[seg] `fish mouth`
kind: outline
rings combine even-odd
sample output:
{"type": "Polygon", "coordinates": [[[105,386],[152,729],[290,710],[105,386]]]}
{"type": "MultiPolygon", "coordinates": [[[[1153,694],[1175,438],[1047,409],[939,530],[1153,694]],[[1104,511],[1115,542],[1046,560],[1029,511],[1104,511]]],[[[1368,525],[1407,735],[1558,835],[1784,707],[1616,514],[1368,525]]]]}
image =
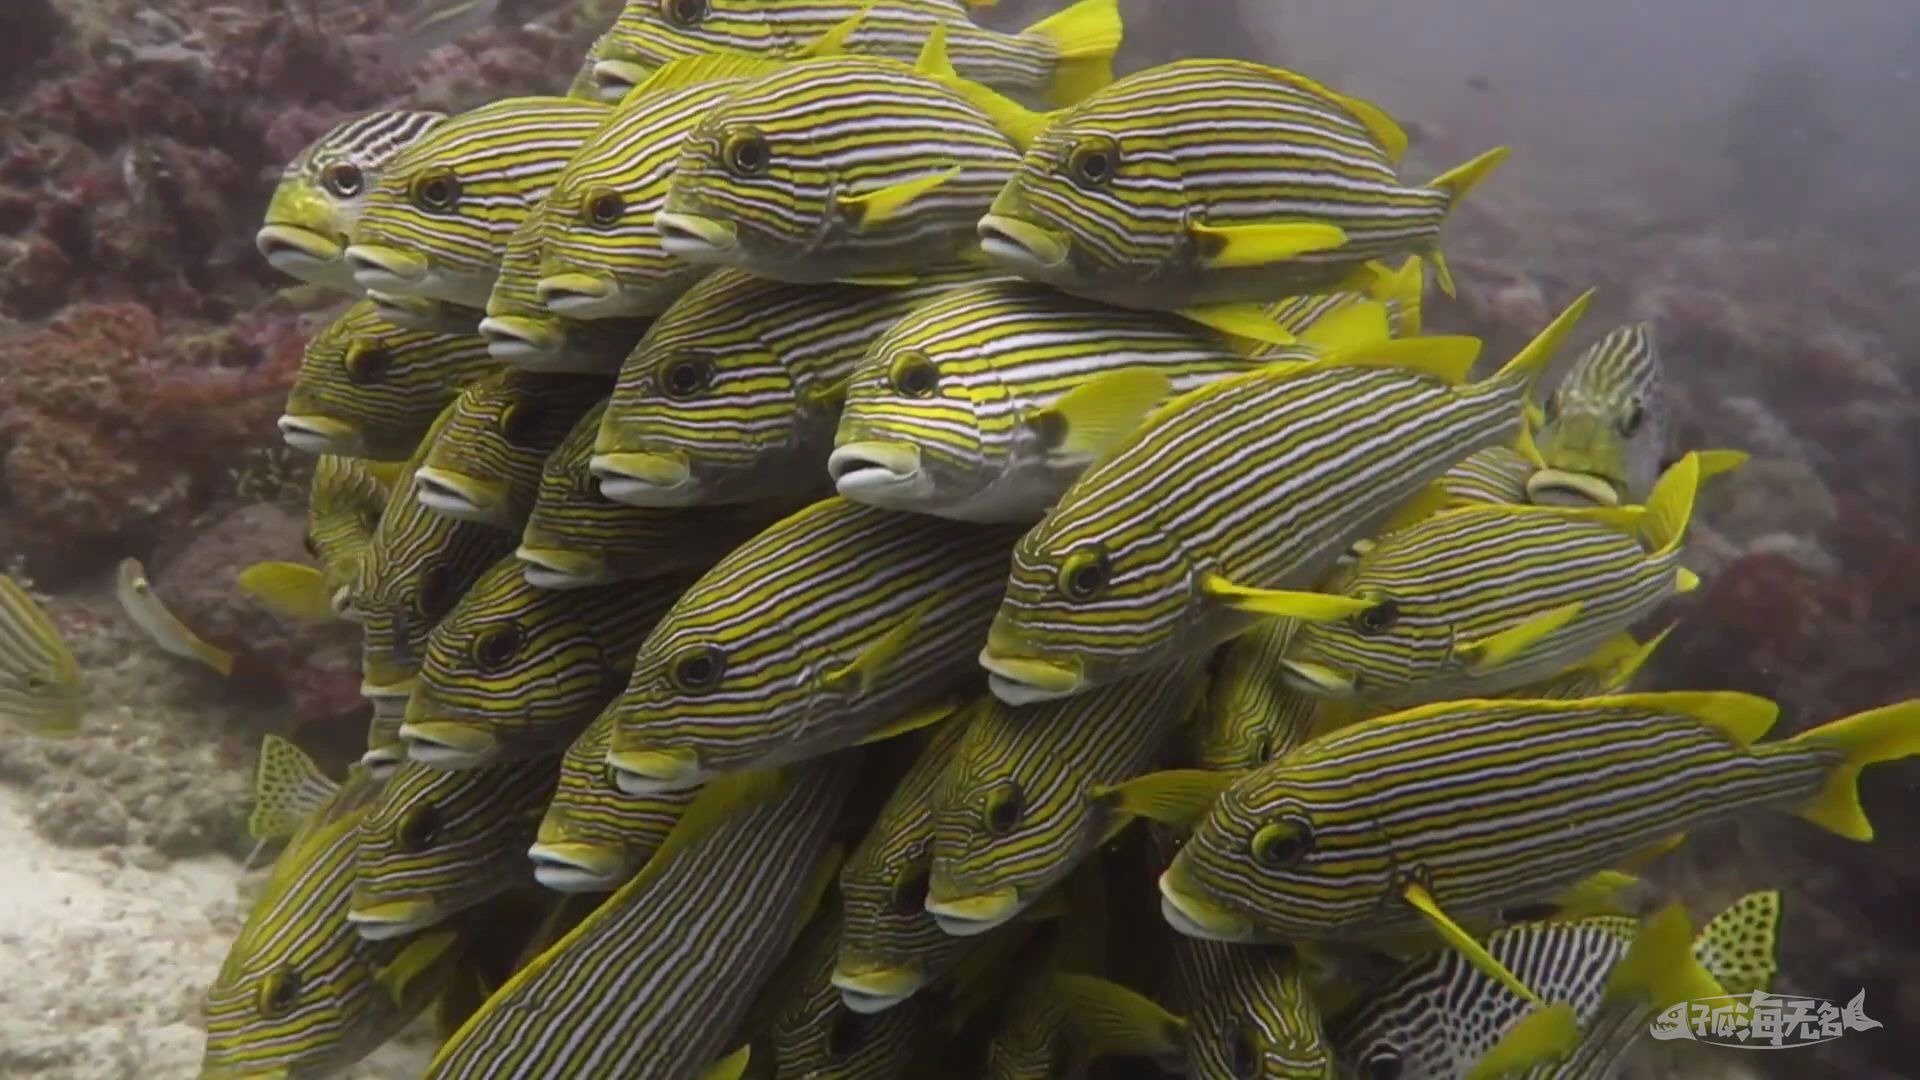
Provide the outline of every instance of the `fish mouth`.
{"type": "Polygon", "coordinates": [[[416,295],[428,279],[430,266],[426,259],[395,247],[375,244],[355,244],[346,248],[345,257],[356,282],[364,289],[389,291],[405,295],[416,295]]]}
{"type": "Polygon", "coordinates": [[[1283,658],[1280,662],[1282,669],[1282,677],[1286,684],[1297,691],[1315,696],[1344,698],[1352,696],[1356,690],[1354,676],[1327,665],[1312,661],[1283,658]]]}
{"type": "Polygon", "coordinates": [[[638,63],[616,60],[601,60],[594,64],[592,70],[592,80],[596,93],[603,102],[617,104],[631,91],[650,76],[651,69],[638,63]]]}
{"type": "Polygon", "coordinates": [[[535,286],[537,297],[549,310],[562,317],[589,319],[619,315],[615,284],[604,276],[574,272],[559,274],[543,278],[535,286]]]}
{"type": "Polygon", "coordinates": [[[1054,232],[1010,215],[989,213],[978,222],[977,229],[981,248],[991,261],[1016,270],[1056,270],[1066,265],[1070,252],[1069,244],[1054,232]]]}
{"type": "Polygon", "coordinates": [[[470,332],[473,325],[479,321],[481,313],[473,312],[471,321],[453,318],[448,312],[471,311],[457,305],[425,297],[400,295],[377,289],[366,289],[366,298],[373,304],[377,314],[396,327],[433,332],[470,332]]]}
{"type": "Polygon", "coordinates": [[[339,243],[313,230],[301,226],[269,223],[256,232],[256,248],[273,268],[299,278],[320,269],[340,265],[344,257],[344,247],[339,243]]]}
{"type": "Polygon", "coordinates": [[[1062,663],[1026,656],[1016,656],[997,651],[997,646],[991,640],[978,656],[978,663],[989,672],[989,687],[993,695],[1009,705],[1017,706],[1067,697],[1081,690],[1086,682],[1079,663],[1062,663]]]}
{"type": "Polygon", "coordinates": [[[286,445],[301,452],[319,455],[356,455],[362,450],[363,442],[360,434],[352,425],[327,417],[309,414],[289,414],[280,416],[277,426],[286,445]]]}
{"type": "Polygon", "coordinates": [[[512,525],[504,496],[498,485],[485,482],[455,471],[425,465],[415,473],[416,497],[423,506],[448,517],[505,528],[512,525]]]}
{"type": "Polygon", "coordinates": [[[933,916],[942,931],[954,937],[969,937],[985,933],[1013,919],[1019,912],[1022,906],[1017,890],[1012,887],[1004,887],[986,893],[944,900],[929,897],[925,905],[926,911],[933,916]]]}
{"type": "Polygon", "coordinates": [[[866,498],[918,494],[924,486],[920,452],[915,446],[875,440],[852,442],[835,448],[828,458],[828,473],[840,495],[860,502],[866,498]]]}
{"type": "Polygon", "coordinates": [[[844,1004],[850,1011],[865,1015],[878,1013],[906,1001],[925,985],[927,980],[923,974],[900,968],[878,968],[856,973],[848,973],[836,968],[829,981],[840,993],[844,1004]]]}
{"type": "Polygon", "coordinates": [[[485,317],[478,325],[478,334],[487,341],[489,355],[500,362],[517,367],[536,369],[560,352],[564,334],[548,320],[513,316],[485,317]]]}
{"type": "Polygon", "coordinates": [[[390,774],[407,760],[407,746],[403,743],[389,743],[367,748],[360,757],[359,762],[374,779],[381,779],[390,774]]]}
{"type": "Polygon", "coordinates": [[[573,842],[541,842],[532,846],[528,852],[536,879],[543,887],[561,892],[606,892],[617,888],[627,876],[627,861],[615,851],[604,846],[573,842]]]}
{"type": "Polygon", "coordinates": [[[738,245],[737,229],[734,224],[700,214],[662,210],[655,215],[654,224],[660,237],[662,248],[669,254],[688,262],[719,262],[738,245]]]}
{"type": "Polygon", "coordinates": [[[436,904],[422,900],[398,900],[350,907],[346,917],[363,939],[378,941],[401,937],[432,926],[442,920],[436,904]]]}
{"type": "Polygon", "coordinates": [[[1223,910],[1183,890],[1176,877],[1177,863],[1161,875],[1158,884],[1162,897],[1162,913],[1165,920],[1174,930],[1189,937],[1232,943],[1249,943],[1259,940],[1251,921],[1242,916],[1223,910]]]}
{"type": "Polygon", "coordinates": [[[690,751],[615,751],[609,753],[607,761],[613,772],[613,778],[619,790],[630,796],[651,796],[698,787],[702,780],[698,757],[690,751]]]}
{"type": "Polygon", "coordinates": [[[491,734],[454,721],[423,719],[404,722],[399,729],[399,735],[405,744],[407,756],[412,760],[435,768],[448,769],[479,768],[496,760],[499,755],[498,740],[491,734]]]}
{"type": "Polygon", "coordinates": [[[525,564],[523,574],[529,585],[539,589],[573,589],[593,586],[613,580],[604,560],[595,556],[575,551],[533,546],[524,543],[515,551],[515,557],[525,564]]]}
{"type": "Polygon", "coordinates": [[[601,494],[614,501],[642,507],[675,507],[695,504],[698,496],[698,486],[692,482],[690,467],[684,453],[627,453],[595,454],[589,461],[589,472],[599,480],[601,494]]]}
{"type": "Polygon", "coordinates": [[[1599,476],[1587,473],[1548,468],[1536,471],[1525,481],[1529,500],[1542,505],[1558,505],[1616,507],[1620,504],[1620,496],[1613,483],[1599,476]]]}

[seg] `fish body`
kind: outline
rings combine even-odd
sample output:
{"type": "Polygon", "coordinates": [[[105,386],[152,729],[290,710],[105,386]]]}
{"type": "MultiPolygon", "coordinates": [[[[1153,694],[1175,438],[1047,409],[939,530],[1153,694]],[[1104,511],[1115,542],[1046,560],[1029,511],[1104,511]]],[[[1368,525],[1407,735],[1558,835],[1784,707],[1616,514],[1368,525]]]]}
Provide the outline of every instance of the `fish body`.
{"type": "Polygon", "coordinates": [[[1546,467],[1528,483],[1533,502],[1566,505],[1624,505],[1647,500],[1669,449],[1670,437],[1662,366],[1652,326],[1637,322],[1614,329],[1579,355],[1548,399],[1538,443],[1546,467]]]}
{"type": "Polygon", "coordinates": [[[346,918],[364,938],[383,939],[417,932],[498,895],[531,877],[525,854],[555,786],[559,762],[557,754],[475,769],[443,770],[415,762],[403,763],[384,783],[373,807],[358,824],[354,888],[346,918]]]}
{"type": "Polygon", "coordinates": [[[536,879],[547,888],[562,891],[606,892],[617,888],[642,867],[659,847],[699,789],[691,788],[651,795],[630,795],[620,790],[607,771],[606,757],[612,743],[613,716],[603,713],[569,746],[561,761],[558,785],[529,852],[536,879]]]}
{"type": "Polygon", "coordinates": [[[1221,647],[1213,666],[1205,702],[1190,731],[1192,763],[1198,768],[1230,772],[1251,769],[1285,754],[1320,731],[1320,696],[1300,692],[1287,682],[1281,661],[1301,624],[1291,619],[1274,619],[1255,627],[1221,647]]]}
{"type": "Polygon", "coordinates": [[[1304,940],[1354,940],[1451,925],[1547,898],[1628,857],[1741,811],[1769,807],[1788,810],[1854,840],[1872,836],[1854,786],[1861,767],[1920,752],[1920,702],[1905,702],[1834,721],[1786,740],[1754,744],[1778,716],[1767,700],[1734,693],[1647,693],[1562,701],[1494,699],[1440,703],[1366,720],[1327,735],[1232,783],[1209,807],[1161,880],[1164,913],[1177,930],[1193,936],[1239,941],[1278,935],[1304,940]]]}
{"type": "Polygon", "coordinates": [[[1117,398],[1127,419],[1139,417],[1138,399],[1155,406],[1164,394],[1189,391],[1219,378],[1285,359],[1313,360],[1319,354],[1296,347],[1288,357],[1251,358],[1221,337],[1169,314],[1113,309],[1023,281],[1001,280],[963,287],[922,304],[879,336],[853,371],[828,467],[842,496],[873,505],[972,521],[1036,522],[1085,468],[1122,435],[1108,419],[1117,398]]]}
{"type": "Polygon", "coordinates": [[[425,1075],[433,1080],[503,1076],[602,1076],[695,1077],[736,1048],[735,1029],[819,901],[839,813],[860,755],[848,754],[802,766],[779,791],[721,821],[675,856],[633,877],[562,940],[521,969],[445,1043],[425,1075]]]}
{"type": "Polygon", "coordinates": [[[551,374],[603,375],[613,373],[645,331],[649,321],[641,318],[613,318],[590,321],[559,316],[546,307],[539,295],[542,226],[540,209],[517,228],[508,241],[478,332],[495,361],[524,371],[551,374]]]}
{"type": "Polygon", "coordinates": [[[968,79],[1063,106],[1112,81],[1111,61],[1123,33],[1116,0],[1084,0],[1013,35],[975,25],[961,0],[832,0],[804,5],[776,5],[754,0],[709,0],[700,4],[628,3],[602,42],[595,79],[604,100],[619,100],[652,70],[681,56],[736,51],[762,57],[797,59],[810,54],[821,38],[856,16],[859,20],[838,44],[845,52],[914,60],[935,24],[943,28],[955,67],[968,79]]]}
{"type": "Polygon", "coordinates": [[[438,299],[473,308],[485,308],[509,238],[545,196],[568,159],[608,116],[608,106],[560,97],[507,98],[450,118],[394,156],[383,171],[351,233],[346,256],[359,286],[402,296],[438,299]]]}
{"type": "Polygon", "coordinates": [[[1501,445],[1489,447],[1468,456],[1443,474],[1439,482],[1446,491],[1450,506],[1481,504],[1504,505],[1525,505],[1531,502],[1527,489],[1528,481],[1537,470],[1537,464],[1515,447],[1501,445]]]}
{"type": "Polygon", "coordinates": [[[67,735],[79,730],[84,704],[84,691],[80,666],[57,628],[29,593],[10,577],[0,574],[0,718],[32,734],[67,735]]]}
{"type": "Polygon", "coordinates": [[[790,958],[794,975],[778,1001],[765,1040],[771,1047],[777,1076],[809,1077],[815,1080],[882,1080],[911,1076],[917,1053],[928,1044],[949,1004],[935,997],[920,997],[876,1013],[851,1007],[833,981],[837,955],[844,943],[844,931],[834,914],[827,914],[819,932],[810,932],[790,958]]]}
{"type": "Polygon", "coordinates": [[[174,615],[154,591],[143,567],[137,559],[127,558],[119,563],[116,580],[116,597],[128,618],[144,632],[148,639],[172,655],[201,663],[224,676],[232,675],[234,658],[231,653],[202,639],[174,615]]]}
{"type": "Polygon", "coordinates": [[[656,322],[622,366],[594,451],[592,467],[607,497],[641,506],[668,507],[763,501],[808,492],[825,495],[826,466],[847,378],[874,337],[919,305],[972,277],[945,275],[924,284],[896,289],[829,284],[799,285],[764,279],[728,268],[696,284],[656,322]]]}
{"type": "Polygon", "coordinates": [[[721,773],[793,762],[840,748],[901,725],[950,715],[971,675],[964,660],[983,633],[1003,587],[1006,553],[1015,536],[1010,530],[964,526],[918,515],[894,514],[831,497],[794,513],[728,554],[690,587],[641,648],[628,689],[609,707],[618,717],[609,763],[623,788],[635,793],[689,786],[721,773]]]}
{"type": "Polygon", "coordinates": [[[1340,287],[1368,261],[1397,253],[1428,253],[1449,292],[1452,283],[1437,249],[1442,222],[1460,198],[1498,164],[1505,151],[1494,151],[1421,187],[1401,183],[1395,169],[1407,137],[1380,109],[1282,69],[1236,60],[1190,59],[1131,74],[1058,115],[1026,147],[1021,166],[979,226],[985,252],[996,266],[1068,291],[1121,306],[1163,309],[1244,302],[1340,287]]]}
{"type": "Polygon", "coordinates": [[[1342,578],[1337,593],[1370,606],[1348,619],[1302,625],[1282,665],[1296,690],[1386,707],[1501,693],[1545,679],[1583,660],[1693,582],[1678,563],[1699,477],[1698,459],[1691,454],[1671,469],[1644,511],[1582,511],[1479,505],[1443,511],[1376,541],[1342,578]]]}
{"type": "Polygon", "coordinates": [[[996,693],[1013,704],[1070,694],[1155,664],[1208,650],[1270,616],[1343,617],[1355,609],[1351,600],[1307,601],[1275,590],[1313,586],[1349,544],[1380,529],[1395,511],[1458,460],[1481,448],[1515,438],[1529,386],[1585,305],[1583,298],[1496,375],[1474,384],[1464,380],[1478,346],[1471,338],[1420,338],[1387,342],[1304,365],[1289,365],[1233,376],[1174,399],[1150,415],[1113,454],[1081,475],[1050,514],[1017,544],[1006,598],[981,657],[996,693]]]}
{"type": "Polygon", "coordinates": [[[306,543],[311,556],[320,563],[320,581],[327,602],[337,614],[349,614],[351,586],[360,565],[365,558],[394,489],[401,481],[400,467],[333,455],[322,455],[316,460],[309,488],[306,543]]]}
{"type": "Polygon", "coordinates": [[[779,498],[758,502],[682,508],[636,506],[607,499],[589,465],[607,404],[603,403],[583,414],[568,437],[549,455],[544,465],[537,495],[517,552],[528,581],[542,589],[583,589],[626,580],[654,579],[684,571],[703,571],[725,553],[797,507],[798,498],[779,498]]]}
{"type": "Polygon", "coordinates": [[[369,300],[354,304],[309,342],[278,427],[287,445],[302,452],[400,462],[410,456],[441,410],[456,398],[462,386],[485,377],[496,368],[484,341],[470,333],[453,334],[401,329],[383,317],[369,300]]]}
{"type": "Polygon", "coordinates": [[[590,377],[540,374],[508,369],[462,389],[427,446],[423,463],[413,473],[416,498],[434,512],[519,534],[531,510],[546,457],[560,444],[581,416],[606,397],[606,383],[590,377]]]}
{"type": "Polygon", "coordinates": [[[1017,709],[991,696],[970,716],[965,736],[936,795],[927,909],[950,935],[976,934],[1003,924],[1060,882],[1128,820],[1103,797],[1110,788],[1154,768],[1175,728],[1190,719],[1205,687],[1201,657],[1155,668],[1089,693],[1017,709]]]}
{"type": "Polygon", "coordinates": [[[553,754],[563,749],[625,684],[635,653],[654,625],[678,597],[685,581],[669,578],[584,590],[544,590],[529,584],[518,559],[507,556],[483,574],[431,632],[400,733],[414,759],[439,768],[460,769],[553,754]]]}
{"type": "Polygon", "coordinates": [[[922,278],[928,268],[958,267],[978,250],[974,226],[1018,163],[1018,152],[985,111],[947,81],[896,61],[863,56],[801,61],[747,84],[709,108],[683,142],[664,208],[653,220],[668,253],[690,263],[733,266],[761,276],[803,284],[836,281],[897,284],[922,278]]]}
{"type": "Polygon", "coordinates": [[[413,110],[382,110],[344,121],[326,132],[287,165],[271,199],[263,226],[256,235],[256,246],[274,268],[301,280],[355,294],[361,292],[344,257],[349,235],[370,194],[393,157],[447,119],[444,113],[413,110]]]}

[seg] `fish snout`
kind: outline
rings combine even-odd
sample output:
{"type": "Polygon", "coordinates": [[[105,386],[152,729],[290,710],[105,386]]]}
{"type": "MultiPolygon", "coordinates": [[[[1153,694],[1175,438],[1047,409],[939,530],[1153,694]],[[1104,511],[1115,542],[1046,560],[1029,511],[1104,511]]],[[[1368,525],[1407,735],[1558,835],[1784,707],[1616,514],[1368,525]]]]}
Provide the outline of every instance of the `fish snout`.
{"type": "Polygon", "coordinates": [[[545,276],[536,285],[536,293],[540,301],[551,311],[563,317],[589,319],[620,315],[615,283],[603,275],[575,272],[545,276]]]}
{"type": "Polygon", "coordinates": [[[357,454],[361,448],[361,440],[358,432],[350,425],[331,418],[308,414],[282,415],[276,423],[285,443],[293,449],[312,454],[357,454]]]}
{"type": "Polygon", "coordinates": [[[429,265],[426,259],[399,249],[383,245],[356,245],[346,248],[345,257],[357,283],[368,290],[380,289],[407,295],[416,291],[428,278],[429,265]]]}
{"type": "Polygon", "coordinates": [[[654,224],[660,236],[662,248],[673,256],[695,263],[716,263],[722,261],[731,250],[738,246],[737,229],[730,223],[695,213],[662,210],[655,215],[654,224]]]}
{"type": "Polygon", "coordinates": [[[920,452],[915,446],[896,442],[870,440],[849,443],[835,448],[829,456],[828,472],[839,494],[857,501],[884,500],[889,496],[910,496],[926,486],[920,452]]]}
{"type": "Polygon", "coordinates": [[[697,499],[698,489],[692,478],[690,465],[684,453],[630,453],[596,454],[590,459],[589,470],[599,481],[602,494],[614,501],[642,507],[672,507],[692,504],[697,499]]]}
{"type": "Polygon", "coordinates": [[[559,351],[564,333],[549,320],[515,316],[486,317],[479,323],[478,332],[487,343],[489,353],[493,358],[509,365],[530,369],[538,369],[542,362],[552,359],[559,351]]]}

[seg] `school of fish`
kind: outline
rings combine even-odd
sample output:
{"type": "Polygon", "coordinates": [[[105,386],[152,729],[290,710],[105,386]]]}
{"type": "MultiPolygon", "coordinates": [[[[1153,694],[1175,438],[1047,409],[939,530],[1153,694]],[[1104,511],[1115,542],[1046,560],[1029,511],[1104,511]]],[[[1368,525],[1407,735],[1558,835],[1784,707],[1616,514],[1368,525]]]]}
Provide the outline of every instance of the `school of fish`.
{"type": "MultiPolygon", "coordinates": [[[[1899,702],[1767,740],[1777,707],[1745,693],[1638,689],[1668,599],[1698,587],[1685,547],[1701,492],[1745,455],[1672,447],[1655,328],[1633,323],[1598,336],[1551,387],[1544,377],[1581,334],[1589,293],[1477,377],[1480,340],[1421,332],[1427,277],[1454,291],[1440,239],[1449,214],[1507,155],[1496,147],[1425,182],[1403,178],[1407,136],[1385,110],[1293,72],[1234,59],[1185,59],[1114,79],[1117,0],[1080,0],[1017,34],[985,30],[960,0],[629,0],[566,96],[508,98],[456,116],[396,109],[343,122],[288,166],[257,243],[275,269],[341,293],[343,312],[312,340],[278,426],[288,446],[315,456],[307,562],[257,563],[236,584],[280,618],[358,623],[369,717],[364,756],[337,779],[285,739],[263,745],[250,830],[280,853],[207,998],[203,1078],[334,1076],[421,1016],[433,1021],[432,1078],[1079,1077],[1158,1068],[1200,1077],[1610,1077],[1657,1011],[1687,997],[1765,989],[1775,974],[1780,895],[1758,891],[1695,929],[1684,907],[1636,917],[1628,873],[1729,816],[1772,809],[1858,842],[1874,835],[1855,786],[1863,768],[1920,753],[1920,701],[1899,702]]],[[[82,724],[82,670],[29,591],[0,577],[0,717],[47,736],[82,724]]],[[[173,617],[129,559],[118,596],[155,645],[225,673],[235,660],[173,617]]]]}

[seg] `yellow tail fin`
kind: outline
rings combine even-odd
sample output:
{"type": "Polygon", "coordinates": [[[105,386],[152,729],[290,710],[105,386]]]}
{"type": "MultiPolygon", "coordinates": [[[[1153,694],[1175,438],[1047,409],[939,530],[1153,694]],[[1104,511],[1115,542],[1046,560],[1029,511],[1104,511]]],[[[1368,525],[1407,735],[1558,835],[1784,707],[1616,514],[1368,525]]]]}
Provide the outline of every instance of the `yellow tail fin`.
{"type": "Polygon", "coordinates": [[[1799,812],[1803,818],[1839,835],[1861,841],[1871,840],[1875,832],[1860,803],[1857,783],[1860,772],[1868,765],[1920,755],[1920,699],[1912,699],[1836,720],[1807,731],[1788,741],[1792,744],[1823,743],[1835,746],[1845,755],[1843,761],[1834,768],[1820,792],[1799,812]]]}
{"type": "MultiPolygon", "coordinates": [[[[1449,199],[1449,213],[1475,187],[1485,180],[1508,156],[1509,148],[1503,146],[1494,148],[1435,178],[1428,186],[1446,193],[1449,199]]],[[[1434,265],[1438,285],[1448,297],[1456,296],[1454,279],[1437,241],[1429,255],[1434,265]]]]}
{"type": "Polygon", "coordinates": [[[1495,381],[1521,380],[1531,396],[1531,388],[1549,365],[1566,338],[1582,319],[1593,299],[1594,291],[1590,289],[1576,299],[1493,377],[1495,381]]]}
{"type": "Polygon", "coordinates": [[[1057,55],[1056,67],[1044,96],[1054,106],[1071,105],[1113,82],[1112,60],[1122,41],[1124,28],[1117,0],[1080,0],[1065,9],[1026,28],[1021,35],[1044,39],[1057,55]]]}
{"type": "Polygon", "coordinates": [[[1693,955],[1691,920],[1684,907],[1675,903],[1646,919],[1627,952],[1615,966],[1609,978],[1605,993],[1606,1000],[1651,1001],[1656,1008],[1664,1008],[1677,1002],[1719,996],[1725,992],[1693,955]]]}

